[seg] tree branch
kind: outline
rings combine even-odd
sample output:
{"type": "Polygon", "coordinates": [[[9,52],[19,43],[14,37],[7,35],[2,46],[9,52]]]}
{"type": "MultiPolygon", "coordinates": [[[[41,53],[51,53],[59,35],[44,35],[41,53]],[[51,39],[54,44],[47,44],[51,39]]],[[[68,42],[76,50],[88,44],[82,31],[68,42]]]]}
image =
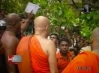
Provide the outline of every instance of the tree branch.
{"type": "Polygon", "coordinates": [[[59,2],[60,4],[62,0],[58,0],[59,2]]]}
{"type": "Polygon", "coordinates": [[[71,0],[76,9],[78,9],[78,8],[75,2],[73,1],[75,0],[71,0]]]}

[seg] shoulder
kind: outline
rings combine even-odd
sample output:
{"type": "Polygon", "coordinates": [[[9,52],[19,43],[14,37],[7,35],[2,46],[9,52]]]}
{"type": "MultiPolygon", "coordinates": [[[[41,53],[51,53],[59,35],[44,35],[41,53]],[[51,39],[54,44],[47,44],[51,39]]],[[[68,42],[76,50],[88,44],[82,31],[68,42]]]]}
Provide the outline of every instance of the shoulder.
{"type": "Polygon", "coordinates": [[[90,66],[89,61],[88,55],[84,54],[86,53],[82,53],[80,54],[73,59],[64,70],[63,73],[69,72],[68,73],[72,72],[71,69],[75,72],[73,73],[79,72],[80,73],[80,71],[83,71],[78,69],[83,69],[88,66],[90,66]]]}
{"type": "Polygon", "coordinates": [[[55,45],[53,41],[48,39],[46,41],[48,45],[55,45]]]}
{"type": "Polygon", "coordinates": [[[18,38],[17,38],[14,36],[9,36],[11,37],[6,37],[1,40],[3,44],[7,44],[19,42],[18,38]]]}
{"type": "Polygon", "coordinates": [[[32,35],[29,35],[27,36],[22,37],[21,41],[20,39],[20,42],[25,41],[25,42],[29,40],[31,37],[32,39],[32,35]]]}
{"type": "Polygon", "coordinates": [[[53,53],[57,54],[56,53],[56,48],[55,44],[52,40],[48,40],[47,43],[46,47],[47,46],[48,53],[52,54],[53,53]]]}
{"type": "Polygon", "coordinates": [[[81,54],[77,54],[79,55],[77,56],[71,61],[70,65],[75,65],[75,68],[77,66],[81,66],[81,65],[85,66],[86,62],[88,56],[84,53],[79,53],[81,54]]]}

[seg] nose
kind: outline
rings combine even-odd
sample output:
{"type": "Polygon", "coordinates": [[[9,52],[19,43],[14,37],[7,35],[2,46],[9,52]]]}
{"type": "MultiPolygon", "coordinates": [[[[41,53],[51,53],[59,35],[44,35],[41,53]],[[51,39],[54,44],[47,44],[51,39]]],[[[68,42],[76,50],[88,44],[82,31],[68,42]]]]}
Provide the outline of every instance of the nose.
{"type": "Polygon", "coordinates": [[[63,47],[64,51],[66,48],[65,44],[63,47]]]}
{"type": "Polygon", "coordinates": [[[52,36],[50,39],[53,40],[52,36]]]}
{"type": "Polygon", "coordinates": [[[55,38],[53,37],[49,38],[52,40],[55,38]]]}

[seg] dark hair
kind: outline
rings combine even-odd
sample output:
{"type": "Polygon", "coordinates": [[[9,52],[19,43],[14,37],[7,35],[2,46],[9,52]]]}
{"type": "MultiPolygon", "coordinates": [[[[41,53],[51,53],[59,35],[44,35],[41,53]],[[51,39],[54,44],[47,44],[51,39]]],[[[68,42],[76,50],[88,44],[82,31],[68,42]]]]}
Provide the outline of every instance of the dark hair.
{"type": "Polygon", "coordinates": [[[68,43],[69,45],[70,43],[70,41],[66,38],[60,38],[58,42],[59,46],[61,42],[64,41],[68,43]]]}
{"type": "Polygon", "coordinates": [[[58,34],[54,33],[50,34],[50,36],[54,35],[58,38],[56,39],[59,40],[59,38],[58,34]]]}
{"type": "Polygon", "coordinates": [[[78,54],[77,50],[73,49],[71,49],[68,51],[74,52],[75,56],[79,55],[78,54]]]}
{"type": "Polygon", "coordinates": [[[19,14],[19,17],[22,19],[26,19],[27,17],[23,14],[19,14]]]}

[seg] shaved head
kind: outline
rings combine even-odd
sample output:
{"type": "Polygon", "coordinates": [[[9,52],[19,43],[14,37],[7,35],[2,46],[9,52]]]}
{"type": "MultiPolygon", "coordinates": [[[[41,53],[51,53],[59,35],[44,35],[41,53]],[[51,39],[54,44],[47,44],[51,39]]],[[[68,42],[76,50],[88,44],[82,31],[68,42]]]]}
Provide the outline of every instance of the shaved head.
{"type": "Polygon", "coordinates": [[[49,24],[50,26],[49,19],[47,17],[41,16],[37,16],[39,17],[35,18],[34,23],[35,34],[41,34],[39,35],[45,34],[43,35],[47,37],[50,33],[50,28],[49,24]]]}
{"type": "Polygon", "coordinates": [[[17,23],[15,22],[21,19],[20,18],[18,14],[14,13],[11,13],[6,16],[6,21],[8,25],[13,24],[17,23]]]}
{"type": "Polygon", "coordinates": [[[99,27],[98,27],[94,29],[92,33],[92,38],[96,40],[98,43],[99,41],[99,27]]]}
{"type": "MultiPolygon", "coordinates": [[[[92,50],[96,49],[97,46],[99,46],[99,27],[98,27],[94,29],[92,33],[91,40],[91,46],[92,50]]],[[[98,47],[98,49],[99,49],[99,48],[98,47]]]]}
{"type": "Polygon", "coordinates": [[[36,28],[40,27],[38,28],[44,28],[50,24],[49,21],[49,19],[43,16],[37,16],[39,17],[35,18],[34,23],[34,25],[36,28]]]}

